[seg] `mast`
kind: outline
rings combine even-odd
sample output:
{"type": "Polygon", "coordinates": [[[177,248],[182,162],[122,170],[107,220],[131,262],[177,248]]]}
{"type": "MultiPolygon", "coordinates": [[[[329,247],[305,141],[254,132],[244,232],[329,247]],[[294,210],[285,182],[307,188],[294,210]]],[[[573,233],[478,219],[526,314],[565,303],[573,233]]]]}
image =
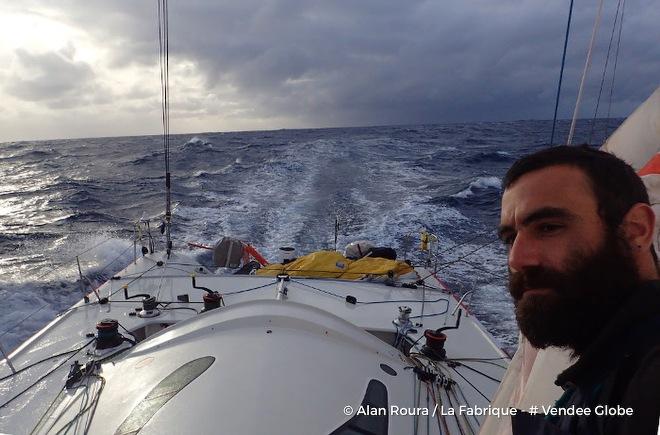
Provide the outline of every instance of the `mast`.
{"type": "Polygon", "coordinates": [[[159,50],[159,58],[161,89],[161,100],[163,135],[163,141],[165,165],[166,203],[164,230],[166,237],[166,248],[168,259],[172,250],[171,231],[171,186],[170,163],[169,110],[169,50],[168,27],[168,9],[167,0],[157,0],[158,10],[158,28],[159,50]]]}

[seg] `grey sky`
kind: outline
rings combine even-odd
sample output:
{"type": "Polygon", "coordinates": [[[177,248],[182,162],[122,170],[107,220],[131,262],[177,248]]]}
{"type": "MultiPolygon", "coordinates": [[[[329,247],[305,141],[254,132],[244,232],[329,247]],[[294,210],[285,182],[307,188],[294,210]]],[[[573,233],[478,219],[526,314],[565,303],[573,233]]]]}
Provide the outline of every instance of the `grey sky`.
{"type": "MultiPolygon", "coordinates": [[[[170,0],[170,49],[171,131],[192,132],[283,128],[551,118],[569,1],[518,1],[284,0],[262,1],[170,0]]],[[[156,3],[152,1],[61,0],[56,2],[28,1],[2,3],[0,11],[0,141],[27,139],[154,134],[160,130],[160,93],[157,60],[156,3]]],[[[624,24],[611,116],[626,116],[660,84],[660,3],[656,0],[627,0],[624,24]]],[[[577,0],[576,3],[559,116],[571,117],[598,0],[577,0]]],[[[581,115],[592,116],[617,2],[608,0],[605,8],[581,115]]],[[[609,74],[600,113],[608,113],[609,74]]]]}

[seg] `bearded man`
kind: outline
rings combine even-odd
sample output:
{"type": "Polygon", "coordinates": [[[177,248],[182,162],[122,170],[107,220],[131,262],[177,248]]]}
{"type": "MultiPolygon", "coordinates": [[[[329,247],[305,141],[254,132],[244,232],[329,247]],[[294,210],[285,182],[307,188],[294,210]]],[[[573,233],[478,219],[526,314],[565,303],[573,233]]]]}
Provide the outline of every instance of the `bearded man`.
{"type": "Polygon", "coordinates": [[[558,376],[555,382],[565,390],[554,406],[558,409],[589,409],[589,415],[533,415],[522,413],[512,417],[513,434],[657,434],[660,415],[660,288],[658,259],[653,247],[655,217],[642,181],[630,166],[613,155],[586,147],[562,147],[547,149],[523,158],[514,164],[504,178],[499,236],[508,248],[509,288],[514,300],[516,318],[521,331],[533,346],[540,349],[553,346],[571,350],[575,363],[558,376]],[[609,408],[632,410],[632,415],[595,415],[609,408]]]}

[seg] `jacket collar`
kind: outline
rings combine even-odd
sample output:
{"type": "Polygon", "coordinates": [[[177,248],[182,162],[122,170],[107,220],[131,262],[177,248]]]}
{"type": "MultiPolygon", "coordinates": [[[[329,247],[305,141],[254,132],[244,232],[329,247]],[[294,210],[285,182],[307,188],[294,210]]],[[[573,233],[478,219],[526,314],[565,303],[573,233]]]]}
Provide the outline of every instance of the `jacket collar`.
{"type": "Polygon", "coordinates": [[[631,295],[620,309],[612,315],[612,319],[595,339],[587,348],[583,355],[571,366],[558,375],[555,384],[561,386],[568,384],[578,384],[596,374],[594,368],[603,368],[607,366],[606,361],[613,362],[623,357],[626,339],[630,332],[631,327],[642,322],[647,319],[660,314],[660,280],[643,282],[637,290],[631,295]]]}

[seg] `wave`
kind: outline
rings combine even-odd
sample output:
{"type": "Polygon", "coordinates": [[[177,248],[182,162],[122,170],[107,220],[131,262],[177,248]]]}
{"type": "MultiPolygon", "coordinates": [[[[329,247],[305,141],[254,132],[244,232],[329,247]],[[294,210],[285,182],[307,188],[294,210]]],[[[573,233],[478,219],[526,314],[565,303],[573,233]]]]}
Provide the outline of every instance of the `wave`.
{"type": "Polygon", "coordinates": [[[67,217],[57,221],[57,224],[62,225],[68,225],[76,223],[109,223],[114,224],[119,223],[125,221],[125,219],[119,218],[106,213],[97,212],[93,211],[86,211],[71,215],[67,217]]]}
{"type": "Polygon", "coordinates": [[[25,150],[3,156],[0,157],[0,161],[5,160],[9,161],[18,160],[35,161],[40,161],[48,159],[52,159],[61,157],[61,153],[56,150],[51,148],[47,150],[37,150],[33,149],[25,150]]]}
{"type": "Polygon", "coordinates": [[[195,136],[194,137],[185,142],[179,149],[179,151],[184,152],[197,152],[204,151],[219,152],[220,150],[216,149],[213,143],[206,139],[195,136]]]}
{"type": "Polygon", "coordinates": [[[160,152],[154,152],[149,155],[139,157],[127,163],[134,165],[142,165],[156,160],[163,157],[163,153],[159,151],[160,152]]]}
{"type": "Polygon", "coordinates": [[[462,191],[451,196],[457,198],[468,198],[474,195],[477,190],[492,189],[501,189],[501,181],[498,177],[490,176],[483,176],[485,177],[480,177],[470,183],[468,187],[462,191]]]}
{"type": "Polygon", "coordinates": [[[510,162],[516,158],[506,151],[489,151],[487,152],[480,152],[467,157],[465,161],[469,163],[487,165],[491,163],[502,162],[510,162]]]}

